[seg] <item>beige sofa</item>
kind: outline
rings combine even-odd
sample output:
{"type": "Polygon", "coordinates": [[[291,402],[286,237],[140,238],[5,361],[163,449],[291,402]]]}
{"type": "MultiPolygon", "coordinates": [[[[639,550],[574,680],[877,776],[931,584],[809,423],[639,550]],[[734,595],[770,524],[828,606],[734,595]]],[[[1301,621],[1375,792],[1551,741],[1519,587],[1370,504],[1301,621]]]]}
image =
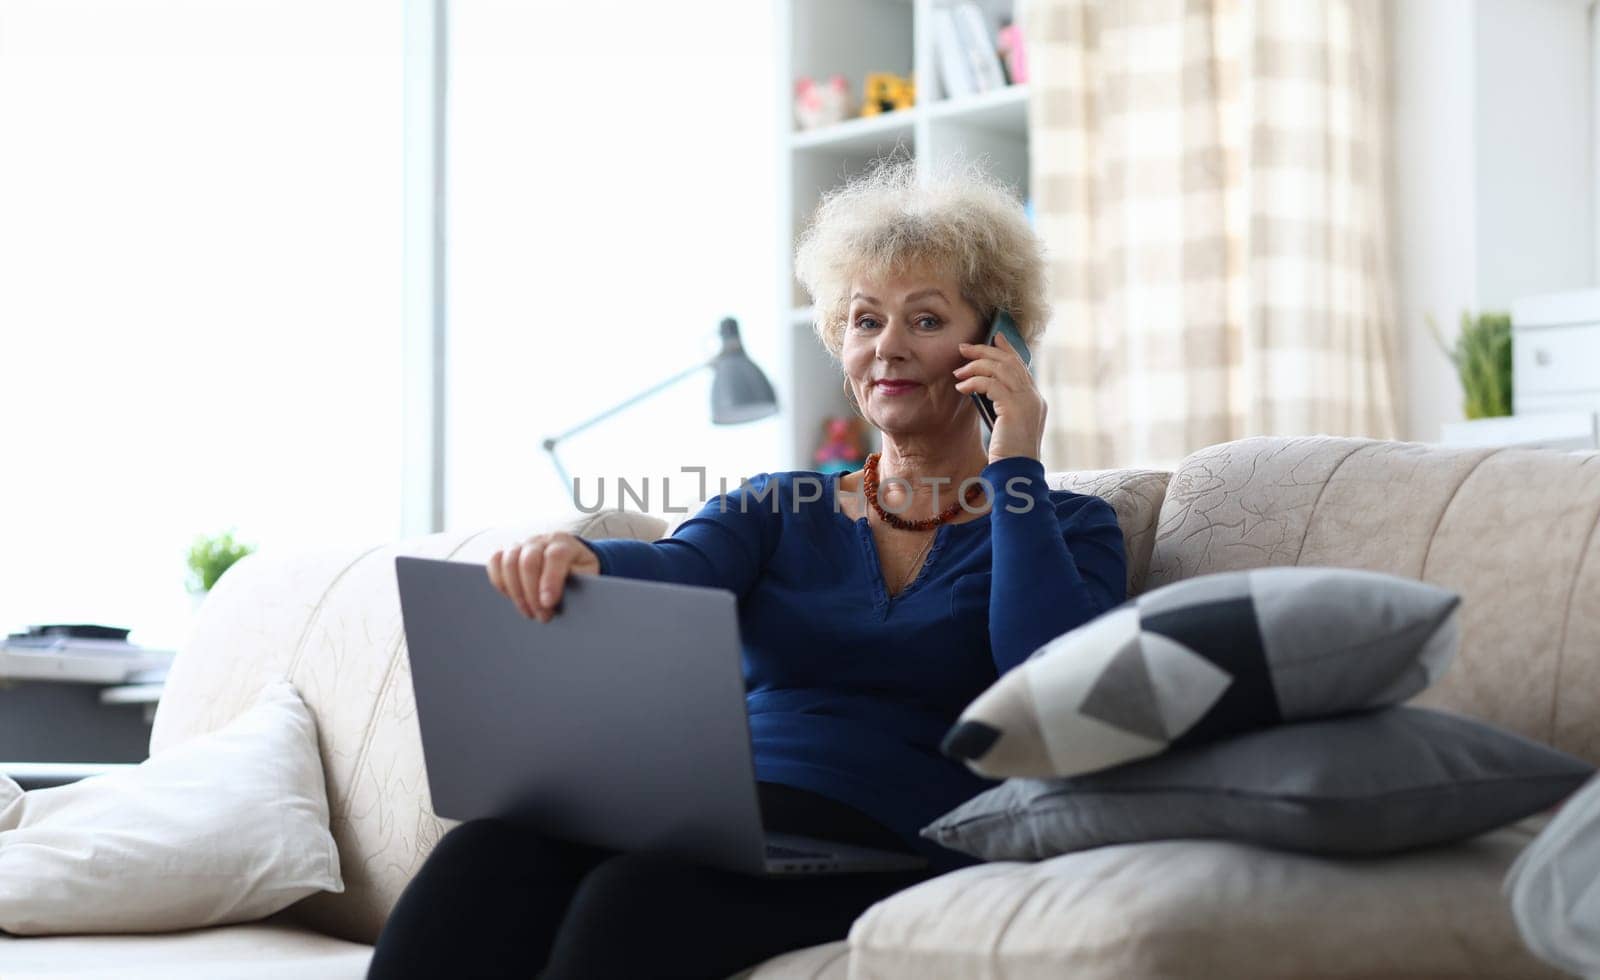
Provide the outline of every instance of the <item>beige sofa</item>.
{"type": "MultiPolygon", "coordinates": [[[[1318,437],[1249,439],[1205,449],[1184,460],[1176,472],[1122,471],[1053,474],[1052,484],[1108,498],[1124,523],[1133,593],[1199,574],[1270,565],[1330,565],[1387,571],[1451,587],[1464,594],[1462,654],[1445,677],[1416,703],[1456,709],[1600,762],[1600,453],[1475,449],[1318,437]]],[[[897,895],[864,913],[846,941],[780,956],[746,974],[752,977],[848,977],[1507,977],[1556,975],[1524,952],[1499,887],[1505,871],[1542,822],[1534,818],[1465,843],[1388,859],[1328,860],[1215,841],[1171,841],[1109,847],[1034,864],[996,863],[963,869],[897,895]]],[[[159,705],[152,752],[227,723],[270,678],[290,678],[318,717],[333,822],[347,889],[313,896],[264,923],[161,936],[0,939],[0,976],[359,978],[386,913],[446,826],[430,812],[394,578],[393,558],[401,553],[483,563],[492,551],[542,529],[566,525],[592,536],[658,537],[668,525],[644,514],[611,513],[520,527],[438,534],[362,551],[250,557],[231,570],[208,601],[159,705]]]]}

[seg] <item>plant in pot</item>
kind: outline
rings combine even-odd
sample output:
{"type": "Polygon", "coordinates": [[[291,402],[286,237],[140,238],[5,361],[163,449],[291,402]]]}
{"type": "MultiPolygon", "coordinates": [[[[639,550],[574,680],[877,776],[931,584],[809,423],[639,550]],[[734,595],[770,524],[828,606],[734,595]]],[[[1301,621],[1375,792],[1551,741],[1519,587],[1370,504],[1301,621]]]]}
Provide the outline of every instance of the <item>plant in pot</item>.
{"type": "Polygon", "coordinates": [[[1432,318],[1427,318],[1427,323],[1443,353],[1456,367],[1464,393],[1464,412],[1467,420],[1512,415],[1512,340],[1510,315],[1503,312],[1485,312],[1475,316],[1463,311],[1461,318],[1461,328],[1453,349],[1447,346],[1432,318]]]}
{"type": "Polygon", "coordinates": [[[191,574],[188,583],[188,589],[196,609],[214,585],[235,562],[254,551],[254,547],[237,542],[231,529],[217,535],[201,535],[196,538],[189,550],[187,564],[191,574]]]}

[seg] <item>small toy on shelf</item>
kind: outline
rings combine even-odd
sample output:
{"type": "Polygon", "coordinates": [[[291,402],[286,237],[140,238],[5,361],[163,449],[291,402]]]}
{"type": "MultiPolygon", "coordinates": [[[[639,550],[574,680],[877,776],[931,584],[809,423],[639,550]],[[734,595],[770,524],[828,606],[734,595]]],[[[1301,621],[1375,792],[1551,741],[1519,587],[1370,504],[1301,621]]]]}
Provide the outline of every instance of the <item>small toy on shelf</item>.
{"type": "Polygon", "coordinates": [[[849,472],[862,466],[865,460],[864,437],[862,418],[828,417],[823,422],[823,439],[814,456],[818,473],[849,472]]]}
{"type": "Polygon", "coordinates": [[[1025,84],[1028,80],[1028,75],[1023,34],[1019,26],[1007,19],[998,32],[997,45],[1010,84],[1025,84]]]}
{"type": "Polygon", "coordinates": [[[868,73],[866,78],[860,115],[866,117],[913,107],[915,103],[915,88],[912,76],[901,76],[886,72],[868,73]]]}
{"type": "Polygon", "coordinates": [[[808,76],[798,79],[795,84],[795,106],[796,118],[803,131],[840,122],[851,116],[852,101],[847,80],[841,74],[834,74],[821,86],[808,76]]]}

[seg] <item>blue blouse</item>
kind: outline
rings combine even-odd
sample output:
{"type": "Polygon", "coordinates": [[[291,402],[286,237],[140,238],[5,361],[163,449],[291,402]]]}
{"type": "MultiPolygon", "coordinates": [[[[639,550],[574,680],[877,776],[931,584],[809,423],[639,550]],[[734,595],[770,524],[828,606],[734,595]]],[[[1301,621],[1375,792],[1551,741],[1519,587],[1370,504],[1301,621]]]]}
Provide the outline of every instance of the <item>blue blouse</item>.
{"type": "Polygon", "coordinates": [[[669,537],[653,542],[619,539],[585,540],[599,558],[602,574],[730,589],[738,596],[744,672],[757,778],[816,792],[860,810],[897,833],[941,868],[966,863],[965,858],[917,836],[919,828],[993,784],[938,752],[942,738],[966,705],[1045,642],[1126,601],[1126,564],[1122,533],[1112,508],[1102,498],[1048,489],[1040,461],[1019,455],[992,462],[980,474],[993,490],[991,511],[975,520],[940,526],[917,579],[893,597],[888,594],[868,519],[849,519],[836,505],[838,475],[801,471],[760,474],[708,502],[669,537]]]}

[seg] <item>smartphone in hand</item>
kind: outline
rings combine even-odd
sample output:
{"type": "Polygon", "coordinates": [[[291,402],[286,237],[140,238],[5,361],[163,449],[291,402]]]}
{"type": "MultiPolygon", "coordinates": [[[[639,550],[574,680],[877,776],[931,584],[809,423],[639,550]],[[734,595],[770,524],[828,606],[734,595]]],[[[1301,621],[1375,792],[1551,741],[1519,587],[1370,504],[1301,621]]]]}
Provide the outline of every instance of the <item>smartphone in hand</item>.
{"type": "MultiPolygon", "coordinates": [[[[1001,309],[996,313],[984,342],[993,346],[997,334],[1004,333],[1010,344],[1016,351],[1025,365],[1030,364],[1030,352],[1023,341],[1020,331],[1009,313],[1001,309]]],[[[980,393],[973,393],[972,397],[990,430],[994,428],[996,417],[994,406],[990,399],[980,393]]]]}

